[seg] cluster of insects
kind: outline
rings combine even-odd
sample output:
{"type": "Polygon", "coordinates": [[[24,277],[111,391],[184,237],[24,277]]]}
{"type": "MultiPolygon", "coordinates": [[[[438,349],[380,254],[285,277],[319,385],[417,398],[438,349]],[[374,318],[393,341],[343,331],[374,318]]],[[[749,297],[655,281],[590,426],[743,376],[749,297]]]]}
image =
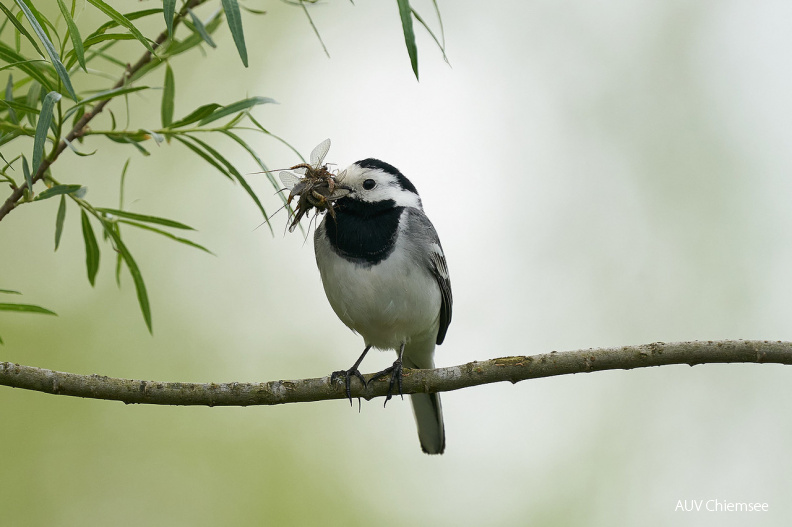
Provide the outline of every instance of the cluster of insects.
{"type": "Polygon", "coordinates": [[[324,159],[330,149],[330,139],[326,139],[313,150],[310,156],[310,163],[301,163],[279,173],[279,178],[289,192],[287,204],[291,204],[295,197],[299,197],[294,212],[293,218],[288,228],[290,233],[294,230],[304,215],[313,208],[317,209],[317,213],[325,211],[335,219],[335,214],[333,206],[334,201],[348,194],[349,190],[338,184],[338,180],[343,179],[344,173],[333,174],[324,163],[324,159]]]}

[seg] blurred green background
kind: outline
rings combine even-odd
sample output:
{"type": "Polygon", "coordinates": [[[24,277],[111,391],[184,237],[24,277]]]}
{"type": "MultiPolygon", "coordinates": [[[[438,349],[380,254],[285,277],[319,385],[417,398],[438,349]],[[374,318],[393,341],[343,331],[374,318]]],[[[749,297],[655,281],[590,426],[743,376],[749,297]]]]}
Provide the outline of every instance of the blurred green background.
{"type": "MultiPolygon", "coordinates": [[[[217,33],[218,49],[176,59],[177,117],[206,102],[228,103],[252,94],[272,97],[281,103],[255,109],[256,119],[305,153],[328,136],[334,143],[326,160],[342,166],[372,155],[395,165],[416,184],[448,254],[455,299],[453,324],[435,359],[442,366],[501,356],[664,341],[723,339],[791,339],[792,251],[792,142],[791,4],[787,2],[573,1],[442,2],[450,66],[419,27],[420,84],[410,71],[395,2],[326,3],[310,9],[333,58],[325,57],[300,9],[272,1],[265,17],[244,17],[251,67],[243,70],[227,29],[217,33]]],[[[308,525],[787,525],[790,515],[792,369],[775,365],[704,365],[607,372],[480,387],[443,394],[448,444],[445,456],[425,457],[420,451],[408,402],[364,402],[361,414],[343,401],[251,408],[152,407],[54,396],[0,387],[0,525],[308,525]],[[678,500],[766,501],[770,511],[760,513],[674,512],[678,500]]],[[[129,211],[174,217],[200,230],[193,238],[216,253],[216,258],[146,233],[125,231],[153,300],[154,336],[147,334],[127,273],[120,291],[114,285],[112,252],[104,246],[97,286],[88,286],[78,215],[70,209],[60,250],[52,253],[56,200],[19,207],[0,223],[0,288],[22,290],[21,300],[49,307],[58,317],[2,314],[0,359],[63,371],[166,381],[260,381],[323,376],[352,364],[363,344],[338,321],[324,298],[309,236],[270,234],[247,195],[179,145],[151,146],[152,156],[142,158],[133,148],[89,139],[82,148],[100,153],[83,159],[66,152],[54,171],[61,182],[86,184],[92,203],[114,207],[122,164],[131,156],[126,192],[129,211]]],[[[159,126],[158,92],[132,96],[132,127],[159,126]]],[[[262,158],[274,169],[299,162],[283,144],[250,136],[262,158]]],[[[261,175],[250,179],[271,212],[279,206],[273,190],[261,175]]],[[[247,173],[259,170],[231,143],[214,140],[247,173]]],[[[391,363],[391,354],[376,354],[363,365],[368,372],[391,363]]],[[[118,0],[112,5],[124,12],[159,4],[118,0]]],[[[432,24],[430,2],[414,4],[432,24]]],[[[133,41],[129,59],[141,54],[133,41]]]]}

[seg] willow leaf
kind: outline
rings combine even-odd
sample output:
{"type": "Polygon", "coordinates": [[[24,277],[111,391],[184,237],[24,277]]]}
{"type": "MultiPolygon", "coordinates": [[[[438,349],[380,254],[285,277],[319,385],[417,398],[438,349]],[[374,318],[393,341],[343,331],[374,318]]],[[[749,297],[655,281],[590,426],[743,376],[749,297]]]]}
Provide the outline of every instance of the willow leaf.
{"type": "Polygon", "coordinates": [[[47,35],[47,34],[24,0],[15,0],[18,5],[33,28],[36,34],[43,45],[53,65],[65,88],[73,100],[77,101],[78,98],[74,90],[69,76],[54,46],[47,35]]]}
{"type": "Polygon", "coordinates": [[[88,216],[84,210],[81,213],[82,230],[86,251],[86,265],[89,282],[93,287],[95,284],[95,278],[98,271],[100,257],[100,253],[95,235],[88,216]]]}
{"type": "Polygon", "coordinates": [[[152,223],[178,229],[187,230],[195,230],[195,229],[185,224],[172,220],[164,218],[153,216],[134,213],[117,209],[105,208],[96,208],[97,211],[102,213],[147,223],[152,223]]]}
{"type": "Polygon", "coordinates": [[[175,83],[173,72],[169,64],[166,67],[161,106],[161,118],[162,126],[166,128],[172,123],[174,113],[175,83]]]}
{"type": "Polygon", "coordinates": [[[156,228],[146,224],[127,220],[117,220],[121,223],[127,224],[138,228],[154,232],[170,239],[189,246],[199,249],[213,255],[215,254],[203,246],[192,241],[181,237],[176,236],[171,233],[156,228]]]}
{"type": "Polygon", "coordinates": [[[38,201],[46,199],[60,195],[70,194],[77,191],[83,187],[80,185],[73,184],[71,185],[56,185],[52,187],[48,188],[37,195],[34,201],[38,201]]]}
{"type": "Polygon", "coordinates": [[[218,108],[209,115],[201,120],[199,124],[203,126],[214,121],[235,113],[246,110],[254,106],[268,103],[277,104],[276,100],[266,97],[257,96],[238,101],[226,106],[218,108]]]}
{"type": "Polygon", "coordinates": [[[44,57],[44,54],[40,48],[35,40],[14,15],[4,4],[0,3],[0,8],[6,16],[8,20],[12,23],[21,34],[27,38],[27,39],[32,45],[36,50],[40,56],[44,57]]]}
{"type": "Polygon", "coordinates": [[[129,30],[135,38],[143,44],[149,52],[155,55],[154,49],[149,42],[135,26],[130,21],[130,20],[105,2],[101,0],[86,0],[99,9],[113,21],[129,30]]]}
{"type": "Polygon", "coordinates": [[[44,148],[48,130],[52,121],[53,110],[54,106],[62,97],[60,93],[52,91],[45,96],[39,116],[36,128],[32,160],[32,173],[36,174],[43,159],[44,148]]]}
{"type": "Polygon", "coordinates": [[[169,37],[173,39],[174,20],[176,0],[163,0],[163,13],[167,28],[169,37]]]}
{"type": "Polygon", "coordinates": [[[65,195],[61,195],[60,202],[56,218],[55,243],[55,252],[58,249],[61,238],[66,212],[66,204],[65,195]]]}
{"type": "Polygon", "coordinates": [[[412,11],[410,5],[409,0],[397,0],[406,45],[410,59],[411,65],[417,80],[419,79],[418,68],[417,46],[416,44],[412,21],[412,11]]]}
{"type": "Polygon", "coordinates": [[[217,46],[207,31],[205,26],[200,19],[192,10],[187,9],[192,21],[192,25],[185,21],[185,25],[187,25],[201,37],[203,41],[207,43],[211,48],[216,48],[217,46]]]}
{"type": "Polygon", "coordinates": [[[109,222],[104,222],[104,227],[105,231],[113,241],[117,250],[126,264],[129,270],[134,282],[138,299],[139,305],[149,332],[152,333],[152,321],[150,305],[145,285],[140,270],[138,266],[125,244],[123,243],[119,234],[109,222]]]}
{"type": "Polygon", "coordinates": [[[59,8],[67,25],[71,42],[78,61],[84,72],[87,71],[82,40],[78,29],[68,9],[62,0],[57,0],[59,8]]]}
{"type": "Polygon", "coordinates": [[[55,315],[57,314],[49,310],[36,305],[18,304],[4,303],[0,303],[0,311],[23,312],[43,314],[55,315]]]}
{"type": "Polygon", "coordinates": [[[222,4],[226,17],[227,22],[240,57],[244,66],[248,68],[248,59],[241,19],[241,14],[237,0],[222,0],[222,4]]]}

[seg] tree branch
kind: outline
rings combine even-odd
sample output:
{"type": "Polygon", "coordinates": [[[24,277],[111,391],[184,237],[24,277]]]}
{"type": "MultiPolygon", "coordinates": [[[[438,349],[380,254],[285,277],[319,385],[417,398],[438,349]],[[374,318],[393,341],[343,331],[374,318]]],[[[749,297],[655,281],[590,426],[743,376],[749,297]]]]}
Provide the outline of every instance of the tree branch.
{"type": "MultiPolygon", "coordinates": [[[[67,141],[71,143],[84,134],[90,121],[99,114],[112,99],[104,99],[96,104],[91,111],[84,114],[66,136],[66,140],[61,140],[56,147],[41,163],[37,171],[32,178],[32,183],[35,183],[43,178],[46,171],[67,147],[67,141]]],[[[127,70],[111,89],[116,89],[124,86],[127,80],[133,76],[140,69],[151,61],[152,55],[150,51],[146,51],[134,65],[128,65],[127,70]]],[[[0,207],[0,221],[15,207],[24,194],[25,184],[13,189],[12,193],[0,207]]],[[[183,18],[188,15],[188,9],[192,9],[208,0],[189,0],[177,14],[174,21],[174,31],[183,18]]],[[[168,37],[167,30],[160,34],[152,45],[153,49],[157,50],[168,37]]]]}
{"type": "MultiPolygon", "coordinates": [[[[772,341],[739,341],[700,341],[673,343],[658,342],[644,345],[582,350],[529,356],[508,357],[431,370],[405,370],[402,389],[405,394],[449,391],[485,384],[504,381],[515,383],[522,380],[578,373],[676,364],[733,363],[772,363],[792,365],[792,342],[772,341]]],[[[260,383],[225,383],[221,384],[171,383],[113,378],[96,375],[81,375],[54,371],[0,361],[0,385],[9,386],[53,394],[145,404],[227,406],[267,405],[338,399],[346,397],[341,383],[331,384],[330,377],[260,383]]],[[[386,395],[388,380],[378,380],[365,388],[357,381],[352,382],[352,396],[369,399],[386,395]]]]}

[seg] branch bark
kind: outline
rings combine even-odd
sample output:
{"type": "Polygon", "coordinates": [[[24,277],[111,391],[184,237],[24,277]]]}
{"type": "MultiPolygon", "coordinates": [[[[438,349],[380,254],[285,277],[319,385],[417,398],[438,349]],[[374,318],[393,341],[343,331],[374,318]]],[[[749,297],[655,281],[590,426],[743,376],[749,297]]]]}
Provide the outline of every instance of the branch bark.
{"type": "MultiPolygon", "coordinates": [[[[85,113],[66,136],[66,141],[61,140],[51,153],[41,163],[37,171],[32,178],[32,183],[35,183],[43,178],[46,171],[57,159],[62,152],[67,148],[67,140],[70,144],[84,134],[90,121],[95,118],[112,99],[105,99],[97,103],[90,112],[85,113]]],[[[128,79],[152,60],[152,53],[147,50],[134,65],[129,65],[123,76],[116,83],[111,89],[122,88],[128,79]]],[[[25,183],[21,186],[13,189],[12,193],[0,207],[0,221],[15,208],[24,194],[25,183]]],[[[188,9],[192,9],[208,0],[190,0],[180,10],[174,20],[174,31],[183,18],[188,15],[188,9]]],[[[168,37],[168,31],[161,33],[152,45],[153,49],[157,50],[168,37]]]]}
{"type": "MultiPolygon", "coordinates": [[[[771,363],[792,365],[792,341],[726,341],[659,342],[643,345],[549,353],[540,355],[508,357],[431,370],[404,370],[403,389],[404,394],[451,391],[483,384],[506,381],[514,383],[523,380],[578,373],[679,364],[697,365],[707,363],[771,363]]],[[[346,397],[342,383],[330,383],[330,377],[295,380],[281,380],[262,383],[211,383],[207,384],[149,381],[113,378],[97,375],[83,375],[60,372],[0,361],[0,385],[8,386],[54,394],[106,400],[115,400],[130,404],[232,406],[267,405],[338,399],[346,397]]],[[[355,379],[352,383],[352,396],[370,399],[387,395],[387,380],[379,380],[364,387],[355,379]]]]}

